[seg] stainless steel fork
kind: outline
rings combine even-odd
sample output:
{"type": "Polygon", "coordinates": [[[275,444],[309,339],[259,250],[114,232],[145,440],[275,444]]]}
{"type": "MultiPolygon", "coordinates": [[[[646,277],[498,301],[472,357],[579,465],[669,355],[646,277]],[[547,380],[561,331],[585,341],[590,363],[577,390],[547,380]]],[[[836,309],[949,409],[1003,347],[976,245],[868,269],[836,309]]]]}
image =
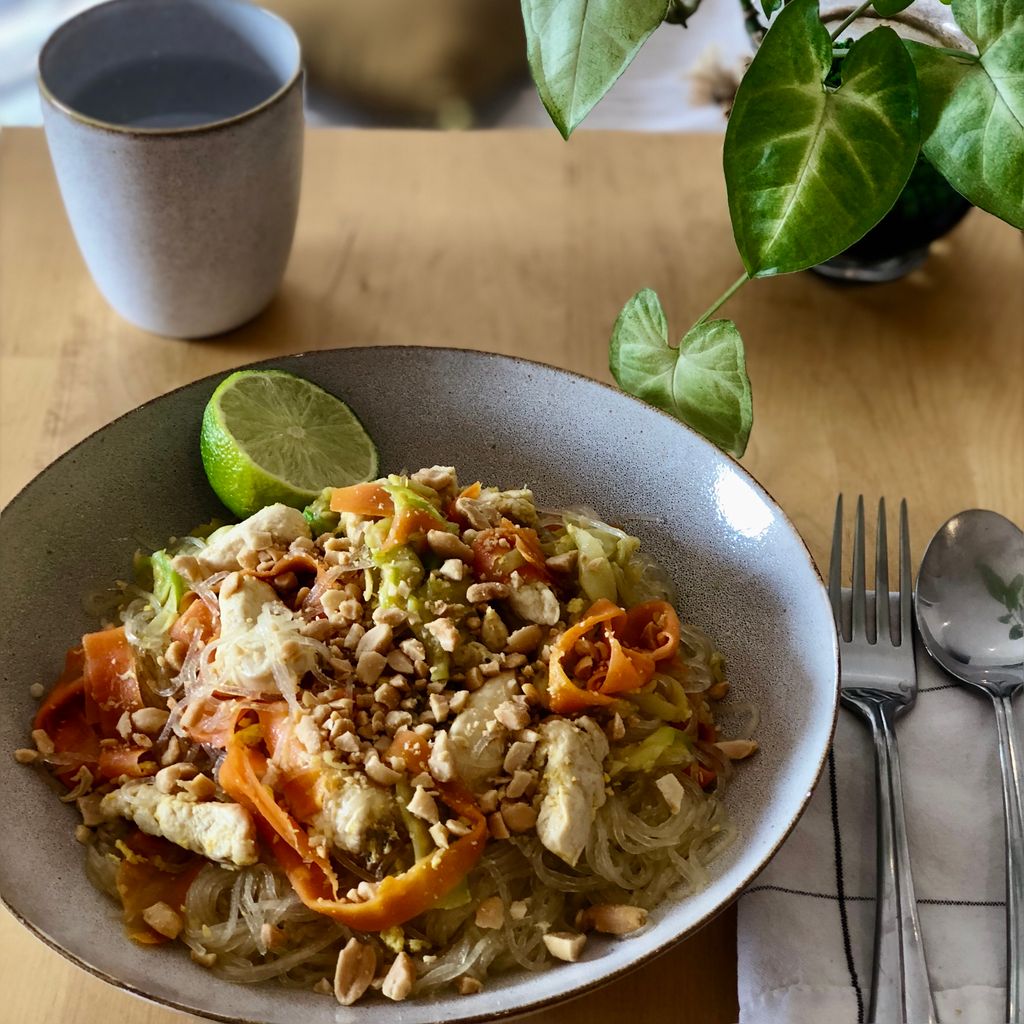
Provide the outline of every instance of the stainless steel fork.
{"type": "Polygon", "coordinates": [[[899,551],[899,634],[892,630],[889,590],[885,500],[879,502],[876,542],[876,573],[874,597],[874,640],[869,633],[868,596],[865,586],[864,498],[858,497],[854,538],[850,630],[844,629],[842,603],[842,555],[843,507],[841,494],[837,501],[829,577],[829,589],[841,650],[841,702],[862,715],[872,730],[876,762],[877,860],[875,942],[868,1021],[875,1024],[936,1024],[916,906],[906,832],[900,768],[894,720],[914,704],[917,692],[912,629],[912,584],[907,506],[901,501],[899,551]]]}

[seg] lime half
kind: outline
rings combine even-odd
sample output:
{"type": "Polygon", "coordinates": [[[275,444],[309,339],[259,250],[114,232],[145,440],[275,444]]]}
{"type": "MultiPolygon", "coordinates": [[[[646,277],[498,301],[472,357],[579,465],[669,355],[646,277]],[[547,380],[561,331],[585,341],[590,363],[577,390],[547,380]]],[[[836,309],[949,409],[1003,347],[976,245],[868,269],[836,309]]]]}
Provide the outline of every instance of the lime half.
{"type": "Polygon", "coordinates": [[[277,370],[251,370],[232,373],[215,390],[206,407],[201,428],[201,454],[208,480],[221,501],[239,517],[247,517],[267,505],[279,502],[300,508],[312,502],[326,486],[347,486],[377,477],[379,453],[353,411],[344,402],[303,378],[277,370]]]}

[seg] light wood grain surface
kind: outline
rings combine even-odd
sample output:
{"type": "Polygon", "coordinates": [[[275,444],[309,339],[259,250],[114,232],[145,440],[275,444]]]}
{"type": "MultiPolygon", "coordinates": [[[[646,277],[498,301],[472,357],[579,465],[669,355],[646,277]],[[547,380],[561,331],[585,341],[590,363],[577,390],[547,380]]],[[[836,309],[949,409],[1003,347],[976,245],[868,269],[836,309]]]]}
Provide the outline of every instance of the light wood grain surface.
{"type": "MultiPolygon", "coordinates": [[[[308,135],[303,199],[293,255],[281,293],[262,317],[230,335],[195,343],[156,338],[124,324],[97,294],[74,244],[39,130],[0,133],[0,503],[5,503],[43,466],[93,430],[141,402],[204,375],[259,358],[323,347],[390,343],[441,344],[523,355],[607,380],[607,338],[624,299],[644,284],[658,288],[677,336],[742,269],[730,237],[717,137],[580,133],[567,145],[552,132],[465,134],[317,131],[308,135]]],[[[1020,234],[976,211],[905,281],[884,286],[843,288],[806,274],[752,283],[724,309],[745,333],[756,425],[744,463],[779,501],[824,566],[836,491],[909,498],[916,557],[941,521],[963,508],[982,505],[1024,521],[1024,248],[1020,234]]],[[[534,1019],[571,1024],[637,1019],[718,1024],[736,1019],[735,916],[731,910],[674,951],[606,989],[534,1019]]],[[[172,1024],[185,1018],[115,991],[67,964],[0,911],[0,1020],[29,1024],[172,1024]]]]}

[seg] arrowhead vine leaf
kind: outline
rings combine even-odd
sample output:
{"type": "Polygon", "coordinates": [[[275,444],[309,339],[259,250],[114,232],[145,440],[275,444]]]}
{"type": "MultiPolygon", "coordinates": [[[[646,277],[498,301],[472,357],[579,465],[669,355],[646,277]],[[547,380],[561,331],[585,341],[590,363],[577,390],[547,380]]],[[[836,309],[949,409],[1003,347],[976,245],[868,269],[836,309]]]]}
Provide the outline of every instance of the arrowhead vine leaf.
{"type": "Polygon", "coordinates": [[[521,0],[530,67],[540,97],[559,131],[566,139],[625,70],[648,37],[664,20],[669,8],[669,0],[521,0]]]}
{"type": "Polygon", "coordinates": [[[842,83],[836,90],[824,85],[832,64],[832,42],[819,17],[817,0],[792,0],[778,15],[740,84],[726,134],[724,164],[734,236],[750,277],[793,272],[821,263],[849,247],[880,221],[898,197],[919,155],[915,69],[895,31],[882,26],[855,42],[842,64],[842,83]]]}
{"type": "Polygon", "coordinates": [[[745,367],[743,343],[735,324],[727,320],[699,321],[683,338],[678,348],[669,347],[667,321],[656,292],[643,288],[627,302],[615,323],[610,346],[610,369],[619,385],[627,392],[658,407],[694,429],[721,448],[739,458],[745,452],[752,424],[752,395],[745,367]]]}
{"type": "Polygon", "coordinates": [[[971,202],[1019,228],[1024,229],[1024,0],[954,0],[953,12],[958,24],[978,48],[979,58],[966,53],[962,58],[913,41],[905,43],[916,66],[920,92],[923,152],[953,186],[971,202]]]}

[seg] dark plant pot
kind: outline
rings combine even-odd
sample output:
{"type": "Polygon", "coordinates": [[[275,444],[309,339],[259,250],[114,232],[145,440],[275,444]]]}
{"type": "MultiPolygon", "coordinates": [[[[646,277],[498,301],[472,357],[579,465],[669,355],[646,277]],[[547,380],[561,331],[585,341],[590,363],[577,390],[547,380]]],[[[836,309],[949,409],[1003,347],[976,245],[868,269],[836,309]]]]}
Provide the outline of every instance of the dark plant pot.
{"type": "Polygon", "coordinates": [[[900,278],[925,261],[931,243],[951,230],[967,213],[972,205],[950,186],[922,155],[918,160],[902,193],[888,214],[859,241],[839,255],[813,268],[818,273],[828,278],[867,283],[891,281],[900,278]]]}

